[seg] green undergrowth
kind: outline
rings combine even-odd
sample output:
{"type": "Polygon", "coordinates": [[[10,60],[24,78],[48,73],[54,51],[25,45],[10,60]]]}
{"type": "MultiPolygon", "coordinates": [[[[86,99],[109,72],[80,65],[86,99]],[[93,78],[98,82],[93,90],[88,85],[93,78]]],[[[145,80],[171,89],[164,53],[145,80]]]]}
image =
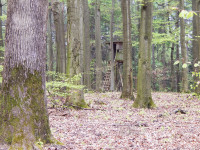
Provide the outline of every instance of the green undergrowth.
{"type": "Polygon", "coordinates": [[[53,72],[49,72],[47,73],[49,76],[53,76],[53,80],[46,83],[47,93],[48,91],[48,97],[51,102],[51,106],[49,107],[62,108],[77,108],[75,109],[83,108],[87,108],[88,106],[85,101],[84,99],[76,100],[79,99],[81,91],[83,91],[84,87],[84,86],[80,84],[80,79],[81,81],[82,75],[80,74],[76,75],[71,78],[67,77],[66,74],[53,72]]]}

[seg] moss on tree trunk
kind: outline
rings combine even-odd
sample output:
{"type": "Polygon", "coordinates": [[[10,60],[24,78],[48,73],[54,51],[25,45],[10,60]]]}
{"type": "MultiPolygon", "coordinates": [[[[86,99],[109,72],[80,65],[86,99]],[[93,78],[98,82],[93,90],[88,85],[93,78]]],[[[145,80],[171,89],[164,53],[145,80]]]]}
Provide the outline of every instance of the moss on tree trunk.
{"type": "Polygon", "coordinates": [[[0,98],[0,142],[5,142],[11,145],[10,149],[19,150],[19,149],[28,150],[35,149],[37,140],[41,140],[44,144],[50,142],[51,138],[49,123],[46,105],[45,90],[45,79],[46,57],[46,36],[47,22],[48,0],[35,0],[17,1],[9,0],[7,3],[7,20],[6,25],[5,48],[5,54],[3,76],[2,92],[0,98]]]}
{"type": "Polygon", "coordinates": [[[33,74],[26,70],[22,67],[16,67],[12,69],[9,79],[7,83],[3,85],[3,92],[0,101],[0,140],[12,145],[10,149],[32,149],[34,145],[33,144],[39,139],[46,143],[50,142],[50,132],[48,116],[45,101],[44,102],[45,96],[45,91],[44,87],[42,83],[42,77],[40,73],[36,71],[33,74]]]}
{"type": "Polygon", "coordinates": [[[152,38],[152,14],[153,8],[152,1],[148,0],[144,0],[143,3],[141,10],[141,15],[140,32],[140,36],[139,55],[138,71],[137,92],[137,96],[135,101],[134,102],[133,107],[138,108],[151,108],[155,107],[155,105],[152,99],[151,92],[151,54],[152,44],[151,46],[152,38]]]}
{"type": "MultiPolygon", "coordinates": [[[[81,40],[81,32],[80,30],[82,29],[81,24],[83,24],[82,14],[83,12],[83,4],[81,1],[77,0],[68,0],[67,3],[68,10],[67,15],[68,20],[67,23],[67,30],[68,28],[67,37],[68,41],[67,50],[67,59],[68,57],[67,64],[67,76],[69,77],[73,77],[76,75],[81,74],[81,67],[84,66],[80,64],[83,63],[80,61],[82,56],[81,55],[81,50],[83,42],[81,40]]],[[[66,103],[70,104],[69,105],[81,107],[87,107],[87,105],[85,101],[84,100],[83,90],[81,89],[77,89],[71,90],[69,91],[67,88],[67,92],[72,92],[71,93],[71,94],[67,100],[66,103]]],[[[81,81],[76,81],[72,84],[79,85],[81,84],[81,81]]]]}

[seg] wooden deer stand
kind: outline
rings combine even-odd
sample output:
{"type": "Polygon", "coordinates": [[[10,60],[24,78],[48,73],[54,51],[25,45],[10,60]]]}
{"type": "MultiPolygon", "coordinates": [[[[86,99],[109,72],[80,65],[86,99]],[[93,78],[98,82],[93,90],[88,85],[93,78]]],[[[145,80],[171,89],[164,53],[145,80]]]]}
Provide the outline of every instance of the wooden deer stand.
{"type": "MultiPolygon", "coordinates": [[[[117,91],[121,91],[123,85],[122,78],[122,74],[123,70],[122,72],[123,60],[123,42],[121,41],[115,41],[114,43],[113,41],[114,58],[113,56],[114,60],[114,64],[115,76],[115,88],[117,91]]],[[[111,64],[110,64],[112,56],[111,58],[111,51],[109,48],[109,52],[108,69],[105,76],[104,75],[103,87],[104,91],[108,91],[110,90],[111,80],[111,64]]],[[[105,43],[109,46],[110,49],[110,42],[105,43]]]]}

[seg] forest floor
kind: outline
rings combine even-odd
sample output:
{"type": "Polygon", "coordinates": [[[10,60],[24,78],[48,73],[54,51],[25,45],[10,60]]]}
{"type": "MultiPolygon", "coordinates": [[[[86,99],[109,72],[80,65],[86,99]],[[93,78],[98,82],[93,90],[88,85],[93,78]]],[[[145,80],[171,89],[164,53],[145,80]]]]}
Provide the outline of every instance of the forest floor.
{"type": "Polygon", "coordinates": [[[59,141],[63,143],[63,146],[53,145],[47,147],[44,149],[53,150],[66,150],[70,149],[75,150],[151,150],[180,150],[178,149],[196,150],[200,150],[200,100],[197,99],[188,94],[170,93],[156,93],[158,92],[152,94],[153,99],[157,106],[156,108],[151,110],[145,109],[138,109],[132,108],[133,101],[120,99],[120,93],[100,93],[86,94],[85,97],[86,101],[90,104],[91,110],[63,110],[49,109],[51,130],[54,137],[59,141]]]}

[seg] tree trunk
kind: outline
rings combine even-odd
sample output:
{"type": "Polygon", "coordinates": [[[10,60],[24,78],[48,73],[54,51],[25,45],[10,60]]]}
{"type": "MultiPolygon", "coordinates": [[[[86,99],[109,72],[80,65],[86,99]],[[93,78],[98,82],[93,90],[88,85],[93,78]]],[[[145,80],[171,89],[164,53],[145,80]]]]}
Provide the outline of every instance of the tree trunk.
{"type": "Polygon", "coordinates": [[[175,45],[176,44],[172,43],[171,52],[171,91],[174,92],[176,87],[175,80],[175,75],[174,62],[174,51],[175,45]]]}
{"type": "MultiPolygon", "coordinates": [[[[52,34],[52,23],[51,25],[52,17],[52,11],[53,10],[49,9],[48,14],[48,48],[49,58],[48,65],[49,63],[48,67],[48,71],[53,71],[53,49],[52,34]]],[[[51,80],[54,78],[51,76],[48,78],[51,80]]]]}
{"type": "Polygon", "coordinates": [[[155,107],[155,105],[152,99],[151,92],[151,56],[152,44],[151,46],[152,38],[152,20],[153,6],[152,1],[148,0],[144,0],[143,3],[141,10],[141,21],[140,32],[139,59],[138,73],[137,92],[137,97],[133,105],[133,107],[138,108],[151,108],[155,107]]]}
{"type": "MultiPolygon", "coordinates": [[[[192,45],[193,49],[192,47],[193,52],[192,50],[193,54],[192,52],[193,56],[193,64],[196,62],[198,62],[199,49],[198,44],[198,39],[197,35],[198,37],[199,25],[198,27],[199,22],[198,15],[194,15],[193,18],[193,38],[192,45]]],[[[192,0],[192,10],[196,12],[198,11],[198,5],[199,1],[197,0],[192,0]]]]}
{"type": "Polygon", "coordinates": [[[63,8],[63,3],[58,0],[52,0],[52,9],[54,20],[55,29],[56,33],[56,49],[57,53],[56,62],[56,72],[62,73],[66,73],[66,55],[65,38],[64,25],[63,8]]]}
{"type": "Polygon", "coordinates": [[[110,43],[111,57],[111,83],[110,90],[113,91],[114,91],[115,85],[115,78],[114,73],[115,69],[113,68],[115,68],[114,57],[113,40],[113,33],[114,19],[114,14],[115,0],[112,0],[112,6],[111,13],[110,28],[110,43]]]}
{"type": "MultiPolygon", "coordinates": [[[[185,26],[184,19],[182,18],[180,18],[180,36],[181,48],[182,60],[182,64],[186,64],[188,62],[187,53],[185,38],[185,26]]],[[[188,67],[184,68],[181,69],[183,70],[182,77],[182,87],[181,91],[184,92],[188,92],[188,67]]],[[[184,0],[180,0],[180,10],[184,10],[184,0]]]]}
{"type": "Polygon", "coordinates": [[[130,0],[122,0],[121,3],[122,14],[123,22],[123,86],[121,98],[125,98],[134,99],[133,92],[133,82],[132,57],[132,49],[131,32],[131,24],[130,7],[130,0]]]}
{"type": "Polygon", "coordinates": [[[100,0],[96,0],[95,15],[95,42],[96,58],[96,91],[101,91],[101,90],[102,84],[101,86],[102,80],[102,58],[101,41],[101,34],[100,17],[100,0]]]}
{"type": "MultiPolygon", "coordinates": [[[[1,18],[0,21],[0,48],[3,48],[4,47],[3,36],[2,22],[1,18]]],[[[4,54],[3,50],[0,49],[0,64],[2,64],[3,60],[4,54]]],[[[2,16],[2,12],[3,6],[2,1],[0,0],[0,16],[2,16]]]]}
{"type": "MultiPolygon", "coordinates": [[[[152,62],[153,60],[152,65],[152,69],[154,72],[156,68],[155,61],[156,57],[155,59],[155,48],[156,48],[154,44],[152,46],[152,62]]],[[[156,91],[156,84],[155,86],[156,82],[157,79],[153,78],[152,77],[152,82],[153,86],[152,84],[152,89],[156,91]]]]}
{"type": "MultiPolygon", "coordinates": [[[[177,92],[180,92],[180,64],[177,64],[176,67],[176,80],[177,88],[177,92]]],[[[179,51],[179,44],[176,44],[176,60],[180,60],[179,51]]],[[[176,27],[178,30],[179,26],[179,12],[177,12],[176,17],[177,18],[176,27]]]]}
{"type": "MultiPolygon", "coordinates": [[[[68,74],[69,77],[73,77],[76,75],[81,74],[81,61],[80,63],[81,55],[80,57],[81,51],[81,34],[80,36],[81,30],[80,21],[83,21],[81,17],[80,17],[82,12],[83,14],[82,7],[82,2],[78,0],[68,0],[67,3],[67,10],[68,8],[67,15],[67,19],[68,17],[67,24],[67,37],[68,43],[67,47],[68,53],[68,62],[67,66],[68,74]]],[[[69,99],[68,103],[81,107],[85,107],[87,106],[84,100],[83,90],[81,89],[74,89],[72,92],[72,94],[69,99]]],[[[75,84],[80,85],[81,83],[81,81],[75,81],[74,85],[75,84]]]]}
{"type": "Polygon", "coordinates": [[[16,0],[18,1],[10,0],[8,2],[6,30],[6,36],[5,40],[6,44],[5,51],[5,58],[3,76],[3,83],[0,104],[0,140],[6,142],[11,145],[10,149],[16,150],[17,149],[34,149],[36,141],[39,139],[45,143],[50,142],[50,132],[48,115],[46,106],[45,85],[46,52],[46,36],[47,24],[48,0],[39,0],[16,0]]]}
{"type": "Polygon", "coordinates": [[[83,4],[84,14],[83,18],[84,24],[84,86],[85,84],[88,89],[91,89],[91,85],[90,70],[91,53],[90,50],[90,15],[88,3],[88,0],[83,0],[83,4]]]}

